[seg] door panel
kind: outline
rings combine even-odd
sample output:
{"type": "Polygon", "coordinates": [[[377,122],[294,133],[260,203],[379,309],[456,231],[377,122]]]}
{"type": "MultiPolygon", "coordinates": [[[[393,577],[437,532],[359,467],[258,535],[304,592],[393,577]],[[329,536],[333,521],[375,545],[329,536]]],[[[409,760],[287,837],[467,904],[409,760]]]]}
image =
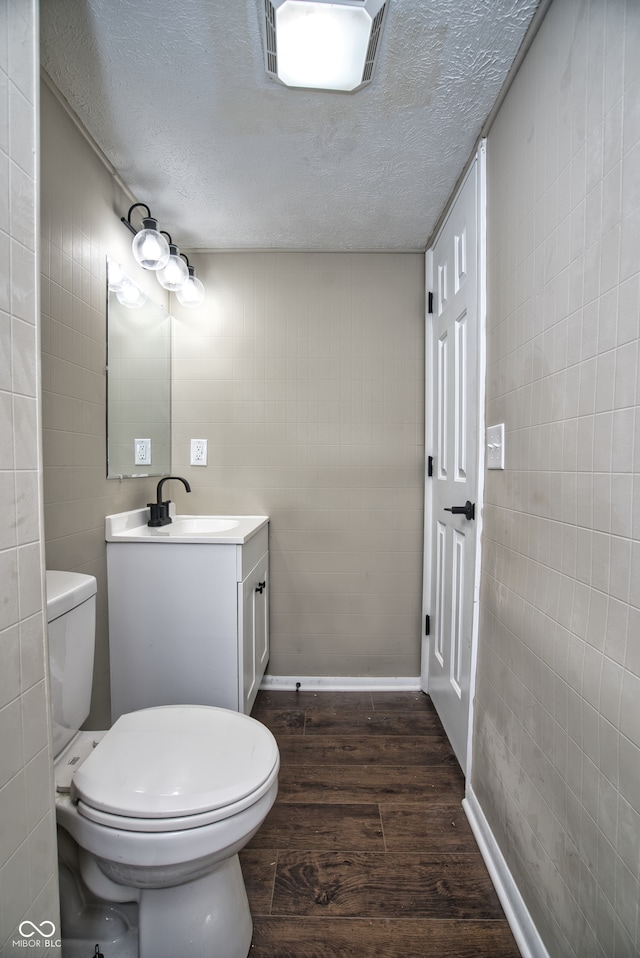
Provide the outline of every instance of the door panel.
{"type": "Polygon", "coordinates": [[[430,582],[425,582],[425,603],[432,625],[428,646],[427,687],[462,768],[466,772],[477,547],[477,521],[447,510],[464,505],[468,499],[479,509],[479,455],[478,374],[480,298],[478,259],[478,186],[479,164],[477,159],[467,176],[431,251],[434,306],[427,328],[428,357],[427,368],[431,370],[431,384],[427,391],[427,414],[434,417],[427,430],[427,441],[434,450],[434,470],[430,480],[431,531],[425,543],[425,568],[430,570],[430,582]]]}
{"type": "Polygon", "coordinates": [[[446,559],[447,529],[445,524],[438,520],[435,545],[436,551],[436,576],[435,613],[436,641],[434,650],[439,666],[444,669],[445,659],[445,633],[447,629],[447,618],[446,614],[447,608],[445,600],[446,590],[446,572],[447,564],[446,559]]]}
{"type": "Polygon", "coordinates": [[[455,693],[461,698],[462,694],[464,659],[464,613],[465,583],[464,579],[465,567],[465,548],[466,536],[458,530],[453,529],[452,582],[451,596],[452,610],[450,656],[450,683],[455,693]]]}
{"type": "Polygon", "coordinates": [[[448,465],[448,446],[447,442],[448,432],[447,414],[448,410],[447,392],[448,352],[448,342],[447,331],[438,339],[438,364],[437,387],[438,426],[437,435],[437,445],[438,453],[436,460],[439,479],[443,480],[447,479],[448,465]]]}
{"type": "Polygon", "coordinates": [[[467,338],[467,315],[466,311],[456,319],[454,327],[455,331],[455,392],[454,396],[455,416],[454,426],[455,436],[455,471],[457,481],[462,482],[466,481],[467,475],[467,405],[468,401],[467,384],[467,369],[468,361],[467,338]]]}

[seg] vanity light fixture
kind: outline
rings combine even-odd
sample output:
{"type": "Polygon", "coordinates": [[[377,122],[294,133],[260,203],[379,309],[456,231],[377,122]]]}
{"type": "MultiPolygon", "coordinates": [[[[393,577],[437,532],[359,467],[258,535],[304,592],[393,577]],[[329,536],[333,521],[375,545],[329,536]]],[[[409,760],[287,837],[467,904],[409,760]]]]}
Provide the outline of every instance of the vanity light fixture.
{"type": "Polygon", "coordinates": [[[170,235],[162,230],[162,234],[168,238],[170,255],[165,265],[156,271],[156,277],[161,286],[170,291],[177,291],[186,283],[189,277],[187,265],[182,261],[178,248],[173,242],[170,235]]]}
{"type": "Polygon", "coordinates": [[[131,205],[126,218],[121,216],[121,220],[134,235],[132,250],[134,257],[138,263],[146,269],[155,271],[163,268],[168,262],[170,255],[169,245],[162,234],[158,229],[158,221],[151,216],[149,207],[142,202],[131,205]],[[147,212],[147,216],[142,219],[142,228],[137,231],[131,222],[131,213],[138,207],[143,207],[147,212]]]}
{"type": "MultiPolygon", "coordinates": [[[[199,305],[204,300],[205,292],[203,284],[195,275],[195,268],[191,266],[185,254],[180,253],[168,232],[158,229],[158,221],[152,217],[149,207],[143,203],[135,203],[129,209],[126,217],[120,219],[134,236],[132,247],[133,254],[137,262],[146,269],[154,271],[161,286],[168,291],[175,292],[180,303],[185,306],[193,307],[199,305]],[[131,223],[131,214],[138,207],[142,207],[146,212],[139,230],[131,223]]],[[[120,294],[109,278],[110,287],[120,299],[120,294]]],[[[130,305],[142,305],[136,302],[130,305]]]]}
{"type": "Polygon", "coordinates": [[[195,269],[189,262],[187,257],[181,253],[180,256],[184,258],[187,264],[188,278],[184,284],[176,291],[176,296],[181,305],[191,308],[198,306],[203,302],[205,295],[205,290],[203,284],[195,275],[195,269]]]}
{"type": "Polygon", "coordinates": [[[108,289],[111,291],[116,292],[121,289],[123,284],[128,278],[119,263],[109,258],[107,260],[107,277],[108,289]]]}
{"type": "Polygon", "coordinates": [[[382,31],[390,0],[265,0],[265,63],[267,74],[289,87],[348,92],[354,92],[372,81],[382,31]]]}
{"type": "Polygon", "coordinates": [[[144,305],[147,300],[147,297],[123,270],[119,263],[109,259],[107,265],[107,275],[108,287],[110,291],[114,292],[119,302],[128,308],[138,308],[144,305]]]}
{"type": "Polygon", "coordinates": [[[127,308],[141,308],[147,301],[147,297],[134,283],[127,278],[127,281],[122,285],[120,289],[115,291],[115,295],[120,303],[127,308]]]}

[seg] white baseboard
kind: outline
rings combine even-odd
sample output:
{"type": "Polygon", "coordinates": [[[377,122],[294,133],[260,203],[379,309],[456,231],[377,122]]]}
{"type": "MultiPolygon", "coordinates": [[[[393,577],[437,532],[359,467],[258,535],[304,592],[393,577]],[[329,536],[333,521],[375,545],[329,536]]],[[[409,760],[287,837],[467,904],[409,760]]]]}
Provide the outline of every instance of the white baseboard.
{"type": "Polygon", "coordinates": [[[505,860],[487,820],[471,787],[467,786],[466,795],[462,804],[513,934],[523,958],[551,958],[541,938],[505,860]]]}
{"type": "Polygon", "coordinates": [[[411,677],[345,677],[323,676],[287,676],[265,675],[262,680],[260,688],[264,690],[296,690],[299,682],[299,690],[308,691],[421,691],[421,681],[419,676],[411,677]]]}

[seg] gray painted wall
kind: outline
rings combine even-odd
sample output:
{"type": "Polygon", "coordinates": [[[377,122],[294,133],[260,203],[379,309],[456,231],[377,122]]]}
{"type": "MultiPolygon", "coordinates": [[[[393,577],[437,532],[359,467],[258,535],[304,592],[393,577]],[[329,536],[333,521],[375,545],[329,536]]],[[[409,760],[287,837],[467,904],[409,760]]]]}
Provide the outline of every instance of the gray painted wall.
{"type": "Polygon", "coordinates": [[[630,956],[639,954],[640,792],[640,391],[638,386],[640,187],[640,7],[635,0],[555,0],[491,131],[488,144],[488,339],[487,424],[506,422],[506,472],[487,472],[484,530],[478,684],[475,711],[473,787],[552,956],[630,956]]]}

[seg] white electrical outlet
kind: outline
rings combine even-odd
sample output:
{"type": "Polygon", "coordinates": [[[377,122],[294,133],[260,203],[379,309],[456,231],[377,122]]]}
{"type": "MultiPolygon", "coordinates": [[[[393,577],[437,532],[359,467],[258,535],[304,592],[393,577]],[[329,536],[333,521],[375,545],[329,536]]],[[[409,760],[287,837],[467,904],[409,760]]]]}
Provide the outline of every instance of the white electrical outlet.
{"type": "Polygon", "coordinates": [[[151,465],[151,438],[136,438],[134,441],[134,461],[135,465],[151,465]]]}
{"type": "Polygon", "coordinates": [[[194,466],[207,466],[207,439],[191,439],[191,443],[190,464],[194,466]]]}
{"type": "Polygon", "coordinates": [[[505,426],[504,423],[488,427],[486,433],[487,451],[486,464],[488,469],[495,469],[504,470],[505,466],[505,426]]]}

